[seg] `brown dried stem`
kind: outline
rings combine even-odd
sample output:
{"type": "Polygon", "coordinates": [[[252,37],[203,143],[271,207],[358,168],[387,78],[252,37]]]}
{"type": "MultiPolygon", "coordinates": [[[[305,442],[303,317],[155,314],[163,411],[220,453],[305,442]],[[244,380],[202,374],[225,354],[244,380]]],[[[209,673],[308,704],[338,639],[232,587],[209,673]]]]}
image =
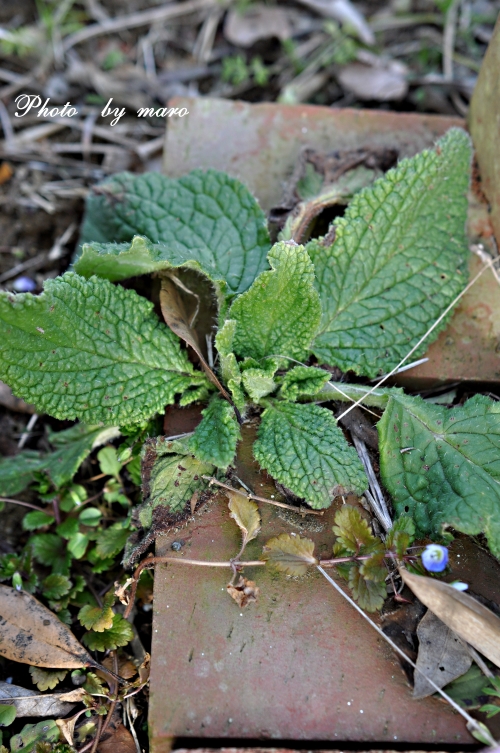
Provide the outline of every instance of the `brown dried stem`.
{"type": "Polygon", "coordinates": [[[265,498],[254,494],[250,492],[244,492],[224,483],[219,481],[213,477],[204,475],[203,474],[202,478],[209,481],[209,485],[216,485],[227,490],[258,502],[261,502],[273,505],[279,507],[291,510],[298,514],[303,515],[310,514],[322,516],[324,513],[323,509],[320,511],[308,509],[301,506],[298,508],[292,505],[265,498]]]}

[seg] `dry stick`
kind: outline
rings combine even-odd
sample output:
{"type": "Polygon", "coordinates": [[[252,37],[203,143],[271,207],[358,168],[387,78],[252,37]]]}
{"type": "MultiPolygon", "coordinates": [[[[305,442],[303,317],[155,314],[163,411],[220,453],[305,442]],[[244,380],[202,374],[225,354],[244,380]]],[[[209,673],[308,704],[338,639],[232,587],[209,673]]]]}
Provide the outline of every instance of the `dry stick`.
{"type": "Polygon", "coordinates": [[[369,483],[369,490],[365,490],[365,495],[369,502],[376,516],[386,532],[392,527],[392,520],[388,510],[386,502],[376,476],[364,441],[352,432],[352,439],[359,457],[363,464],[369,483]]]}
{"type": "MultiPolygon", "coordinates": [[[[425,678],[433,687],[467,722],[467,729],[474,729],[481,734],[484,738],[486,734],[487,728],[482,726],[463,709],[449,696],[410,659],[365,613],[341,588],[320,565],[316,567],[327,580],[356,610],[396,652],[416,670],[425,677],[425,678]]],[[[488,731],[489,738],[488,745],[495,748],[498,744],[488,731]]]]}
{"type": "Polygon", "coordinates": [[[368,391],[356,402],[344,411],[341,415],[336,418],[337,422],[350,412],[354,407],[358,406],[384,382],[398,371],[398,370],[407,360],[420,346],[447,315],[468,290],[469,290],[487,269],[493,268],[498,259],[493,259],[485,265],[456,297],[443,312],[417,343],[400,362],[394,369],[387,374],[368,391]]]}
{"type": "Polygon", "coordinates": [[[209,486],[214,484],[220,487],[244,497],[250,499],[273,505],[279,507],[291,510],[298,514],[312,514],[322,516],[325,511],[320,511],[312,510],[301,507],[297,508],[295,506],[258,496],[250,492],[244,492],[224,483],[219,481],[213,477],[204,475],[202,475],[202,478],[209,481],[209,486]]]}
{"type": "Polygon", "coordinates": [[[64,39],[62,45],[64,52],[66,52],[77,44],[97,36],[131,29],[182,16],[210,7],[214,4],[213,0],[189,0],[183,3],[174,3],[161,7],[134,13],[87,26],[79,31],[69,35],[64,39]]]}
{"type": "Polygon", "coordinates": [[[261,560],[237,562],[238,561],[220,561],[216,562],[200,560],[184,559],[180,557],[168,556],[158,556],[156,557],[148,557],[139,564],[134,573],[129,596],[129,602],[124,612],[124,618],[127,619],[131,612],[134,604],[139,577],[143,569],[150,567],[151,565],[172,563],[173,564],[180,564],[196,566],[227,568],[233,569],[236,564],[238,568],[260,566],[265,566],[266,562],[261,560]]]}

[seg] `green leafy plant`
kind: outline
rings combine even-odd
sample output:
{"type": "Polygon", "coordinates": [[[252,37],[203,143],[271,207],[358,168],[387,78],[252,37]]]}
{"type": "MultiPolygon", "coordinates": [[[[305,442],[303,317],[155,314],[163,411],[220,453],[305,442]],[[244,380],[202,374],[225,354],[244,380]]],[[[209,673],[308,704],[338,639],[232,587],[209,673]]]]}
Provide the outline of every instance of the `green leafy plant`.
{"type": "MultiPolygon", "coordinates": [[[[445,314],[466,283],[466,248],[465,225],[471,146],[466,132],[453,128],[433,148],[404,161],[370,186],[356,193],[344,215],[334,222],[334,241],[315,239],[300,247],[292,240],[270,244],[262,211],[245,187],[223,173],[196,171],[176,181],[157,174],[119,174],[95,189],[88,202],[81,251],[71,272],[47,282],[42,295],[0,293],[0,375],[20,396],[53,415],[136,431],[167,405],[204,401],[203,419],[192,435],[179,440],[151,439],[143,449],[143,505],[134,511],[134,520],[147,530],[159,505],[179,514],[208,485],[203,476],[224,472],[232,463],[240,436],[239,424],[258,412],[261,420],[253,453],[261,466],[289,491],[315,509],[328,508],[334,497],[351,492],[361,494],[369,486],[364,467],[324,401],[354,399],[386,411],[380,425],[382,478],[394,498],[397,513],[414,515],[418,534],[442,535],[444,525],[471,533],[485,532],[493,552],[500,553],[500,533],[492,511],[498,506],[498,467],[483,454],[500,442],[500,413],[491,398],[477,398],[452,411],[394,391],[331,383],[329,368],[336,367],[370,379],[393,369],[413,351],[418,357],[447,320],[445,314]],[[198,343],[196,332],[173,292],[179,289],[199,303],[205,289],[211,291],[216,303],[215,367],[209,365],[198,343]],[[162,278],[161,307],[168,327],[159,321],[151,301],[113,282],[153,272],[162,278]],[[471,465],[460,484],[453,484],[458,446],[471,465]],[[188,358],[181,339],[201,358],[201,371],[188,358]],[[480,484],[480,501],[471,506],[471,494],[480,484]],[[488,426],[483,436],[474,427],[484,419],[488,426]]],[[[81,558],[94,535],[90,521],[72,519],[67,528],[34,536],[33,556],[60,574],[68,574],[60,537],[68,536],[70,555],[81,558]]],[[[128,533],[121,524],[96,534],[96,553],[114,555],[128,533]]],[[[101,468],[119,485],[119,457],[107,448],[100,453],[101,468]]],[[[351,567],[351,581],[363,573],[351,567]]],[[[129,548],[129,562],[140,550],[129,548]]]]}

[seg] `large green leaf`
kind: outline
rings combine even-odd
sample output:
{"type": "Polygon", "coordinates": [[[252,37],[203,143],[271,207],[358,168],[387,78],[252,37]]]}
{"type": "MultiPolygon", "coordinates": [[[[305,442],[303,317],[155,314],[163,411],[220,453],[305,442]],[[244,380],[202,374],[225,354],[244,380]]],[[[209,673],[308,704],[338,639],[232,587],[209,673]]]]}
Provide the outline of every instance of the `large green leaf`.
{"type": "Polygon", "coordinates": [[[237,355],[259,359],[266,356],[277,355],[299,359],[305,358],[318,327],[321,315],[321,307],[318,294],[314,287],[314,268],[305,249],[292,242],[281,242],[274,245],[267,258],[273,270],[261,273],[248,291],[237,298],[230,309],[229,317],[237,322],[234,338],[234,351],[237,355]]]}
{"type": "Polygon", "coordinates": [[[205,383],[205,377],[193,369],[174,334],[158,320],[153,311],[153,304],[135,293],[96,277],[89,280],[67,272],[63,277],[47,281],[42,295],[0,293],[0,377],[20,396],[36,405],[38,409],[61,419],[79,418],[89,423],[122,424],[144,420],[174,401],[175,395],[205,383]]]}
{"type": "Polygon", "coordinates": [[[213,465],[225,470],[233,461],[240,433],[234,409],[228,402],[217,395],[212,398],[208,407],[202,412],[203,418],[190,439],[188,447],[198,460],[213,465]]]}
{"type": "Polygon", "coordinates": [[[475,396],[463,405],[451,409],[427,403],[420,398],[401,395],[390,399],[383,417],[379,424],[382,480],[393,497],[395,509],[399,514],[408,513],[414,518],[418,534],[440,535],[446,525],[470,535],[484,533],[494,554],[500,557],[500,403],[483,396],[475,396]]]}
{"type": "Polygon", "coordinates": [[[159,437],[146,443],[143,450],[142,459],[143,494],[144,502],[137,510],[139,523],[145,528],[149,528],[153,521],[154,509],[160,506],[167,508],[168,512],[173,514],[181,513],[190,501],[194,493],[207,488],[207,483],[201,476],[213,473],[214,465],[210,463],[200,461],[189,452],[186,442],[170,441],[163,437],[159,437]]]}
{"type": "Polygon", "coordinates": [[[258,438],[254,446],[254,454],[259,464],[277,480],[316,509],[329,507],[334,497],[351,492],[362,493],[369,485],[355,449],[349,445],[330,411],[315,405],[276,402],[264,411],[258,433],[258,438]]]}
{"type": "MultiPolygon", "coordinates": [[[[410,159],[406,159],[380,179],[354,197],[344,216],[335,221],[336,238],[333,246],[324,246],[320,240],[311,241],[306,247],[314,264],[323,312],[321,327],[312,349],[320,361],[370,377],[392,369],[419,340],[466,283],[466,243],[465,228],[472,143],[465,131],[454,128],[438,141],[435,149],[425,151],[410,159]]],[[[422,353],[439,332],[437,328],[415,355],[422,353]]]]}
{"type": "Polygon", "coordinates": [[[35,472],[44,472],[49,476],[55,487],[59,487],[71,480],[84,460],[94,448],[99,446],[119,435],[119,430],[115,427],[90,427],[83,424],[79,424],[69,429],[56,433],[50,432],[49,437],[51,443],[57,447],[56,451],[43,455],[37,452],[28,450],[11,457],[7,457],[0,460],[0,495],[7,496],[17,494],[25,489],[33,481],[35,472]]]}
{"type": "Polygon", "coordinates": [[[76,264],[76,271],[85,276],[95,274],[115,280],[180,265],[186,265],[202,269],[212,280],[225,280],[229,293],[238,293],[247,289],[266,266],[266,258],[270,245],[264,214],[246,187],[236,180],[221,172],[196,170],[179,179],[171,179],[156,172],[139,175],[120,173],[99,186],[89,196],[82,234],[83,252],[76,264]],[[130,243],[135,234],[147,237],[137,239],[130,243]]]}
{"type": "Polygon", "coordinates": [[[236,329],[236,321],[228,319],[218,331],[215,337],[215,344],[218,354],[219,368],[223,382],[230,391],[235,404],[240,411],[243,411],[245,406],[245,396],[242,387],[242,379],[240,367],[233,351],[234,336],[236,329]]]}

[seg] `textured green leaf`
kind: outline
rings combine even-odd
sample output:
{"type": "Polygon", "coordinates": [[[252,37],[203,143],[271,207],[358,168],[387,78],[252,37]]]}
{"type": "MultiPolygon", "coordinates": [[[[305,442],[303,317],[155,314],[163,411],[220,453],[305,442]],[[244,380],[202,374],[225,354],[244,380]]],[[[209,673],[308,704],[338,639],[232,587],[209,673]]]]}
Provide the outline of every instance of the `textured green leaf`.
{"type": "Polygon", "coordinates": [[[338,543],[350,553],[355,554],[359,553],[362,548],[371,547],[375,543],[379,541],[372,533],[368,523],[361,515],[360,511],[351,505],[344,504],[335,514],[335,524],[332,530],[338,539],[338,543]]]}
{"type": "Polygon", "coordinates": [[[351,492],[361,493],[367,488],[368,482],[355,449],[348,445],[341,430],[337,425],[330,411],[315,405],[294,404],[286,402],[277,402],[264,411],[258,433],[258,438],[254,446],[254,454],[259,464],[277,480],[316,509],[329,507],[334,497],[351,492]]]}
{"type": "Polygon", "coordinates": [[[109,439],[119,435],[119,430],[115,426],[106,428],[77,424],[69,429],[59,432],[49,432],[49,441],[57,447],[56,451],[44,455],[40,453],[28,450],[20,453],[13,457],[3,458],[0,462],[0,495],[7,496],[19,493],[33,482],[36,472],[43,472],[47,474],[57,489],[72,479],[83,461],[93,449],[109,439]]]}
{"type": "Polygon", "coordinates": [[[500,557],[500,403],[483,396],[475,396],[463,405],[450,409],[428,403],[420,398],[401,395],[391,398],[383,417],[379,424],[382,480],[393,497],[395,509],[399,514],[408,513],[413,517],[419,535],[441,535],[443,526],[450,526],[469,535],[486,534],[492,553],[500,557]]]}
{"type": "Polygon", "coordinates": [[[49,533],[43,534],[36,534],[30,538],[30,544],[32,548],[34,558],[43,565],[51,566],[54,573],[68,575],[69,571],[71,556],[67,550],[65,541],[59,535],[49,533]]]}
{"type": "Polygon", "coordinates": [[[292,402],[297,400],[300,396],[312,396],[318,394],[331,377],[330,372],[313,367],[299,366],[294,367],[289,371],[284,376],[280,391],[280,397],[292,402]]]}
{"type": "Polygon", "coordinates": [[[236,320],[237,325],[234,337],[234,351],[237,355],[259,359],[265,356],[276,355],[304,359],[320,324],[321,308],[318,294],[314,287],[314,268],[304,248],[293,243],[280,242],[274,245],[267,258],[273,270],[261,273],[248,291],[237,298],[230,309],[229,318],[236,320]]]}
{"type": "Polygon", "coordinates": [[[279,359],[269,358],[263,361],[261,366],[253,359],[246,359],[240,367],[242,372],[242,382],[247,393],[253,402],[257,402],[262,398],[272,393],[277,387],[277,383],[273,377],[279,366],[279,359]]]}
{"type": "Polygon", "coordinates": [[[33,511],[24,516],[22,523],[23,530],[30,531],[49,525],[53,523],[55,519],[53,515],[50,515],[42,511],[33,511]]]}
{"type": "Polygon", "coordinates": [[[229,403],[218,396],[214,396],[206,409],[202,411],[203,418],[188,443],[189,450],[194,454],[199,461],[224,469],[233,462],[240,433],[234,409],[229,403]]]}
{"type": "Polygon", "coordinates": [[[82,641],[92,651],[96,650],[99,651],[113,650],[126,645],[133,639],[134,635],[131,625],[119,614],[114,614],[111,628],[105,630],[101,632],[90,631],[84,634],[82,641]]]}
{"type": "Polygon", "coordinates": [[[92,629],[96,632],[103,632],[113,627],[113,622],[114,614],[111,608],[115,600],[113,592],[107,594],[102,607],[98,606],[85,605],[78,611],[78,619],[83,626],[88,630],[92,629]]]}
{"type": "Polygon", "coordinates": [[[182,512],[191,499],[194,492],[206,488],[207,483],[201,476],[211,474],[214,468],[213,464],[200,461],[189,453],[184,444],[178,441],[166,441],[163,437],[159,437],[146,443],[144,447],[142,467],[144,503],[137,509],[137,515],[141,525],[145,528],[149,528],[152,522],[154,509],[159,506],[164,506],[173,514],[182,512]]]}
{"type": "Polygon", "coordinates": [[[215,338],[215,344],[219,357],[219,367],[222,380],[230,391],[235,404],[241,412],[244,410],[245,402],[245,396],[241,386],[242,380],[240,368],[233,350],[234,337],[236,330],[236,321],[228,319],[218,331],[215,338]]]}
{"type": "Polygon", "coordinates": [[[130,529],[126,523],[122,522],[117,522],[105,530],[100,532],[96,540],[96,552],[99,558],[104,558],[113,557],[123,549],[130,533],[130,529]]]}
{"type": "Polygon", "coordinates": [[[68,577],[60,574],[52,574],[43,580],[41,584],[44,597],[48,599],[59,599],[71,592],[72,584],[68,577]]]}
{"type": "Polygon", "coordinates": [[[205,382],[205,376],[194,371],[174,334],[159,322],[152,310],[154,305],[135,293],[98,278],[88,280],[67,272],[63,277],[46,281],[42,295],[0,293],[0,376],[16,393],[57,418],[80,418],[88,422],[112,424],[140,422],[174,401],[175,395],[205,382]]]}
{"type": "MultiPolygon", "coordinates": [[[[0,704],[0,727],[6,727],[10,725],[16,719],[17,711],[15,705],[5,704],[0,704]]],[[[2,749],[6,751],[8,749],[4,748],[2,749]]]]}
{"type": "Polygon", "coordinates": [[[467,672],[460,677],[456,679],[444,688],[447,694],[462,707],[468,709],[477,709],[486,699],[486,695],[483,691],[485,683],[485,676],[481,669],[474,663],[467,672]]]}
{"type": "MultiPolygon", "coordinates": [[[[403,160],[383,177],[354,197],[344,216],[335,221],[336,237],[333,246],[324,246],[321,241],[311,241],[306,247],[314,264],[323,312],[321,327],[312,349],[320,361],[371,377],[391,369],[405,356],[465,285],[467,249],[465,231],[471,152],[470,138],[462,129],[451,129],[437,144],[435,149],[425,151],[410,159],[403,160]]],[[[439,332],[437,328],[415,355],[422,354],[439,332]]]]}
{"type": "Polygon", "coordinates": [[[172,179],[158,173],[137,175],[121,173],[101,184],[89,195],[82,233],[82,243],[98,242],[85,247],[76,267],[77,273],[87,276],[94,274],[116,281],[131,276],[182,265],[202,269],[211,279],[227,281],[228,293],[244,292],[266,266],[266,258],[270,245],[264,214],[246,187],[237,180],[221,172],[196,170],[179,179],[172,179]],[[152,243],[139,239],[121,246],[114,242],[130,242],[135,234],[146,236],[152,243]],[[109,248],[97,244],[110,243],[109,248]]]}

